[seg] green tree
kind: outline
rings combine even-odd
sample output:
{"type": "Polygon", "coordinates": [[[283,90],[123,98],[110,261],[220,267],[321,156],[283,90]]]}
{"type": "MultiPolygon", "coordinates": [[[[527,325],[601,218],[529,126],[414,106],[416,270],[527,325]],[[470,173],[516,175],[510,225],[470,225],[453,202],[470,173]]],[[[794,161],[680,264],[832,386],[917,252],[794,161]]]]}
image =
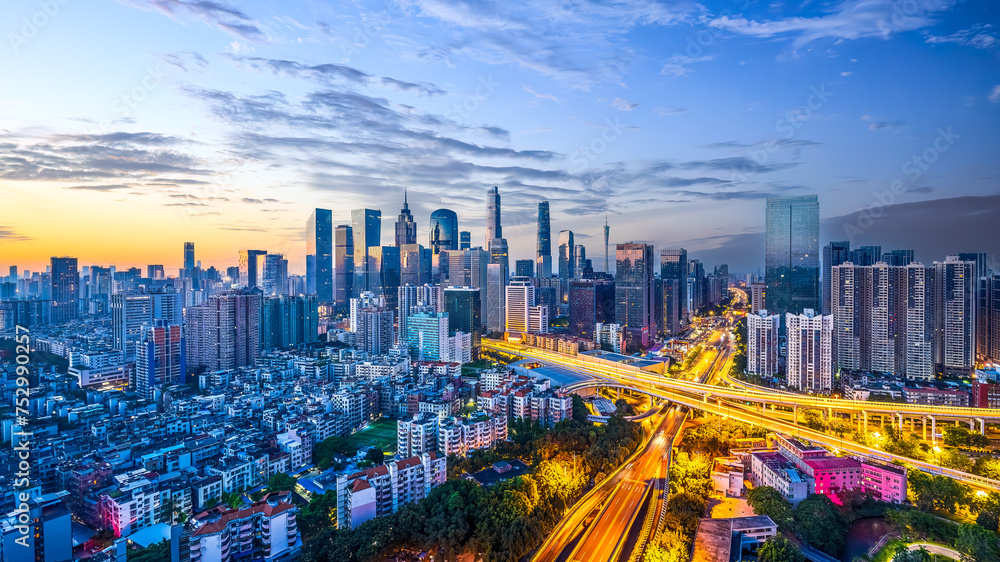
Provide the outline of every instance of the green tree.
{"type": "Polygon", "coordinates": [[[998,543],[997,534],[978,525],[962,524],[959,528],[955,546],[962,556],[964,562],[1000,562],[1000,547],[998,543]]]}
{"type": "Polygon", "coordinates": [[[936,509],[946,511],[950,513],[955,513],[960,505],[964,503],[969,494],[968,487],[946,476],[926,474],[920,471],[910,471],[907,476],[909,497],[920,510],[929,511],[936,509]]]}
{"type": "Polygon", "coordinates": [[[335,455],[351,457],[357,453],[357,446],[347,439],[340,437],[334,436],[326,439],[315,445],[314,450],[314,458],[316,458],[318,467],[322,470],[328,470],[333,464],[333,458],[335,455]]]}
{"type": "Polygon", "coordinates": [[[587,418],[590,412],[586,402],[578,395],[574,394],[572,397],[573,409],[572,415],[574,420],[583,423],[588,423],[587,418]]]}
{"type": "Polygon", "coordinates": [[[798,547],[783,535],[780,533],[768,539],[759,549],[757,556],[758,562],[804,562],[805,559],[798,547]]]}
{"type": "Polygon", "coordinates": [[[809,496],[800,502],[796,509],[794,518],[796,531],[803,540],[814,547],[833,556],[838,556],[845,543],[849,524],[846,518],[826,495],[815,494],[809,496]]]}
{"type": "Polygon", "coordinates": [[[304,539],[308,540],[319,534],[323,529],[335,525],[336,519],[337,495],[335,491],[328,491],[323,494],[314,496],[307,506],[302,508],[297,518],[298,526],[302,533],[304,539]]]}
{"type": "Polygon", "coordinates": [[[367,451],[365,455],[365,459],[371,461],[375,466],[383,464],[384,460],[384,453],[380,447],[372,447],[367,451]]]}
{"type": "Polygon", "coordinates": [[[891,562],[933,562],[933,558],[929,552],[923,547],[915,550],[911,550],[905,545],[902,544],[897,546],[891,562]]]}
{"type": "Polygon", "coordinates": [[[762,486],[751,489],[747,495],[747,502],[753,510],[755,514],[768,516],[781,528],[785,530],[791,530],[793,526],[793,517],[792,504],[779,492],[774,487],[762,486]]]}
{"type": "Polygon", "coordinates": [[[273,475],[268,479],[266,487],[266,492],[289,491],[293,491],[297,483],[297,478],[284,473],[278,473],[273,475]]]}
{"type": "Polygon", "coordinates": [[[126,552],[127,562],[160,562],[170,559],[171,546],[169,540],[164,540],[160,542],[144,548],[134,549],[128,549],[126,552]]]}

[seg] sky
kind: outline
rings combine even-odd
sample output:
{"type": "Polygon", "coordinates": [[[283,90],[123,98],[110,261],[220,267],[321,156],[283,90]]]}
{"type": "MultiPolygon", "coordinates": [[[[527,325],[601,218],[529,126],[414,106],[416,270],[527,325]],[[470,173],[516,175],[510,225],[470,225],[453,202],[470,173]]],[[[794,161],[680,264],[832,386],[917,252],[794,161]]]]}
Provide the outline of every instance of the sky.
{"type": "Polygon", "coordinates": [[[534,258],[537,202],[550,200],[552,231],[571,229],[601,270],[604,220],[611,225],[611,242],[641,241],[664,247],[684,247],[708,266],[728,262],[732,272],[762,269],[765,197],[817,193],[822,221],[821,244],[831,239],[914,249],[926,263],[960,251],[1000,252],[1000,20],[995,2],[940,0],[717,1],[591,0],[503,1],[381,0],[363,1],[39,0],[4,2],[0,10],[0,268],[43,269],[52,255],[75,255],[84,264],[181,267],[183,241],[193,241],[202,267],[235,265],[240,248],[287,254],[291,271],[304,272],[305,223],[313,208],[332,208],[335,224],[348,223],[353,208],[382,209],[382,242],[389,245],[405,189],[422,244],[427,244],[431,211],[452,208],[475,243],[484,245],[486,190],[499,185],[503,228],[513,259],[534,258]]]}

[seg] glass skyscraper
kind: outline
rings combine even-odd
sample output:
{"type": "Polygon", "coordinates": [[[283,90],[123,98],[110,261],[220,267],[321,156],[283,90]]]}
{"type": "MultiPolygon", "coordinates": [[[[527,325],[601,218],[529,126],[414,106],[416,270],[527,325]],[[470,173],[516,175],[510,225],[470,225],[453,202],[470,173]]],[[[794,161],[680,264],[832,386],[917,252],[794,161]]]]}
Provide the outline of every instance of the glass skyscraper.
{"type": "Polygon", "coordinates": [[[429,244],[434,255],[439,254],[441,250],[458,250],[459,236],[457,215],[454,211],[447,209],[438,209],[431,213],[430,217],[429,244]]]}
{"type": "Polygon", "coordinates": [[[565,281],[574,278],[574,272],[573,268],[574,264],[574,236],[572,231],[568,230],[562,230],[559,235],[559,244],[558,248],[559,254],[559,270],[558,274],[560,279],[565,281]]]}
{"type": "Polygon", "coordinates": [[[786,313],[800,314],[806,309],[819,310],[819,204],[817,195],[777,198],[768,198],[766,212],[766,249],[765,258],[766,308],[769,314],[777,314],[784,319],[786,313]]]}
{"type": "Polygon", "coordinates": [[[354,209],[352,213],[354,252],[354,269],[355,277],[353,289],[355,295],[365,291],[377,291],[379,284],[379,271],[371,257],[370,248],[381,246],[381,210],[365,209],[354,209]]]}
{"type": "Polygon", "coordinates": [[[850,260],[850,241],[832,241],[823,247],[823,259],[822,263],[823,273],[822,279],[823,287],[823,292],[822,296],[823,304],[821,313],[825,315],[830,314],[831,308],[831,271],[832,267],[840,265],[850,260]]]}
{"type": "Polygon", "coordinates": [[[549,205],[549,201],[543,201],[538,203],[537,232],[536,255],[536,269],[539,278],[551,278],[552,270],[550,216],[549,205]]]}
{"type": "Polygon", "coordinates": [[[615,321],[624,328],[627,348],[631,351],[648,345],[655,334],[653,281],[654,277],[653,264],[653,245],[639,243],[617,244],[616,281],[616,301],[615,321]]]}
{"type": "Polygon", "coordinates": [[[498,191],[498,187],[494,186],[488,190],[487,198],[486,219],[486,247],[489,248],[493,240],[498,238],[502,238],[501,215],[501,200],[498,191]]]}
{"type": "Polygon", "coordinates": [[[343,308],[347,307],[353,294],[354,268],[354,249],[353,228],[349,225],[338,225],[334,233],[336,266],[335,273],[336,278],[335,289],[335,297],[334,301],[337,307],[343,308]]]}
{"type": "Polygon", "coordinates": [[[318,302],[322,304],[334,303],[333,276],[333,235],[332,214],[331,210],[316,208],[307,221],[307,293],[316,294],[318,302]]]}
{"type": "Polygon", "coordinates": [[[665,281],[676,281],[676,285],[678,305],[678,316],[681,324],[686,324],[689,312],[687,308],[687,292],[688,260],[686,248],[661,249],[660,266],[660,277],[665,281]]]}
{"type": "Polygon", "coordinates": [[[194,242],[184,242],[184,268],[187,275],[190,276],[195,266],[195,247],[194,242]]]}

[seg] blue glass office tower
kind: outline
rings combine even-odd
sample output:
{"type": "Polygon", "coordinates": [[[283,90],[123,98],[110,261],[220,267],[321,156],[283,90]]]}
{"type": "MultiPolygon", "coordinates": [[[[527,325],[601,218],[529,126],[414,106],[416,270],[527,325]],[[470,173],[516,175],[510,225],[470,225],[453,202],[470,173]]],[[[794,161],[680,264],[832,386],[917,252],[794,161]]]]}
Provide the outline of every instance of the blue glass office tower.
{"type": "Polygon", "coordinates": [[[380,285],[378,264],[372,258],[371,248],[381,246],[381,210],[365,209],[356,209],[352,211],[354,254],[354,263],[355,281],[353,287],[355,297],[365,291],[377,291],[380,285]]]}
{"type": "Polygon", "coordinates": [[[459,249],[459,235],[457,214],[453,211],[448,209],[439,209],[432,212],[430,219],[430,236],[429,245],[434,255],[439,254],[441,250],[455,250],[459,249]]]}
{"type": "Polygon", "coordinates": [[[547,201],[538,202],[537,232],[536,253],[536,268],[539,278],[548,279],[552,274],[551,237],[549,202],[547,201]]]}
{"type": "Polygon", "coordinates": [[[766,210],[766,251],[765,258],[766,308],[770,314],[779,314],[783,320],[786,313],[800,314],[806,309],[819,310],[819,205],[817,195],[777,198],[768,198],[766,210]]]}
{"type": "Polygon", "coordinates": [[[331,210],[316,208],[307,221],[307,254],[306,258],[307,268],[307,293],[316,295],[319,304],[329,304],[334,302],[333,276],[333,233],[332,214],[331,210]]]}

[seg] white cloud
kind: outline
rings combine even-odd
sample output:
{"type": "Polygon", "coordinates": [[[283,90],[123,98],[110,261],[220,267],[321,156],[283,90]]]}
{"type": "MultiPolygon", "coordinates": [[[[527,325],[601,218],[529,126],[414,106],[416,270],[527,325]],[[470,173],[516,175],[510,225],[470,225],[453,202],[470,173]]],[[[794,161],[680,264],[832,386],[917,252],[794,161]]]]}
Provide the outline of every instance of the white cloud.
{"type": "Polygon", "coordinates": [[[1000,102],[1000,84],[994,86],[992,91],[988,97],[991,102],[996,103],[1000,102]]]}
{"type": "Polygon", "coordinates": [[[942,36],[927,35],[926,42],[931,44],[954,43],[979,49],[989,49],[997,45],[998,41],[991,31],[993,26],[990,24],[977,24],[968,29],[958,31],[950,35],[942,36]]]}
{"type": "Polygon", "coordinates": [[[530,86],[524,85],[523,90],[531,94],[537,98],[542,99],[548,99],[557,103],[561,101],[558,97],[553,94],[546,94],[535,92],[530,86]]]}
{"type": "Polygon", "coordinates": [[[631,102],[627,99],[619,97],[615,97],[611,104],[620,111],[631,111],[635,109],[638,105],[638,103],[631,102]]]}
{"type": "Polygon", "coordinates": [[[689,111],[684,108],[675,108],[657,107],[655,110],[658,115],[663,116],[669,116],[685,114],[689,111]]]}
{"type": "Polygon", "coordinates": [[[697,57],[692,57],[684,55],[676,54],[667,60],[662,68],[660,73],[665,75],[680,76],[684,76],[693,71],[688,66],[695,63],[712,61],[714,56],[708,55],[697,57]]]}

